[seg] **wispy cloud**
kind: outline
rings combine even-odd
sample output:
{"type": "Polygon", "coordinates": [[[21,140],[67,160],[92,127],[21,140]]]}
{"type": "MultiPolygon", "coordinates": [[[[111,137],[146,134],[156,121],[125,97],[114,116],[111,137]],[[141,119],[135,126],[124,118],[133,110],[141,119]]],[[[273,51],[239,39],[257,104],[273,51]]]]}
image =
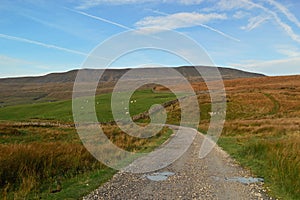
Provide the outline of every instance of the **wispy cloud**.
{"type": "Polygon", "coordinates": [[[68,8],[64,8],[66,9],[73,12],[89,17],[97,20],[100,21],[111,24],[117,26],[126,30],[134,30],[132,29],[131,28],[126,26],[110,20],[103,18],[93,15],[89,14],[85,12],[80,11],[68,8]]]}
{"type": "Polygon", "coordinates": [[[300,75],[300,70],[299,65],[300,61],[300,57],[292,57],[290,58],[280,59],[264,61],[258,60],[250,60],[239,63],[231,63],[230,66],[237,67],[237,68],[244,69],[248,71],[253,71],[257,72],[266,73],[270,75],[283,74],[281,75],[298,74],[300,75]]]}
{"type": "Polygon", "coordinates": [[[149,9],[147,10],[151,11],[151,12],[165,16],[166,17],[151,17],[145,18],[138,22],[136,24],[137,27],[145,27],[149,26],[156,27],[162,27],[170,29],[174,29],[186,27],[200,26],[204,28],[208,29],[221,35],[227,38],[235,41],[240,42],[240,40],[221,31],[217,29],[202,23],[212,20],[214,15],[216,17],[213,19],[227,19],[227,17],[228,16],[214,13],[210,17],[209,14],[203,15],[202,15],[198,13],[177,13],[172,15],[167,13],[155,10],[149,9]],[[162,23],[166,23],[169,19],[173,24],[174,22],[174,27],[170,26],[169,27],[165,24],[162,23]],[[189,19],[183,17],[186,17],[182,15],[189,15],[189,19]],[[187,24],[186,21],[190,21],[187,24]]]}
{"type": "Polygon", "coordinates": [[[3,34],[0,33],[0,38],[2,38],[15,41],[27,43],[36,45],[44,47],[58,50],[66,52],[80,55],[87,56],[88,54],[75,50],[70,49],[54,45],[50,44],[43,43],[38,41],[26,39],[26,38],[17,37],[9,35],[3,34]]]}
{"type": "MultiPolygon", "coordinates": [[[[141,4],[154,2],[152,3],[158,3],[158,1],[156,0],[82,0],[80,4],[75,8],[78,9],[86,9],[99,6],[99,5],[103,5],[107,4],[111,5],[115,5],[134,4],[141,4]]],[[[174,3],[186,5],[196,5],[200,4],[205,0],[176,0],[178,1],[170,0],[164,0],[159,2],[160,3],[174,3]]]]}
{"type": "Polygon", "coordinates": [[[247,12],[245,12],[240,10],[236,12],[235,12],[233,16],[235,19],[241,19],[249,16],[250,14],[247,12]]]}
{"type": "Polygon", "coordinates": [[[287,8],[283,5],[273,0],[267,0],[265,1],[274,6],[281,12],[292,22],[299,27],[300,27],[300,23],[298,19],[296,18],[294,14],[289,11],[288,8],[287,8]]]}
{"type": "Polygon", "coordinates": [[[136,26],[141,28],[148,27],[162,27],[168,29],[175,29],[188,27],[192,27],[198,24],[206,23],[213,20],[223,20],[228,18],[225,14],[212,13],[208,14],[202,14],[194,12],[193,13],[181,12],[182,13],[178,13],[165,16],[154,16],[146,17],[136,23],[136,26]]]}
{"type": "Polygon", "coordinates": [[[273,48],[276,49],[277,52],[285,56],[292,57],[300,57],[300,51],[297,47],[290,45],[277,45],[273,48]]]}
{"type": "Polygon", "coordinates": [[[255,8],[257,8],[261,9],[272,16],[272,17],[275,21],[286,33],[290,38],[299,43],[300,43],[300,36],[295,33],[292,28],[292,27],[282,21],[280,17],[278,16],[276,12],[272,11],[269,9],[259,4],[253,2],[249,0],[243,0],[243,2],[244,2],[254,7],[255,8]]]}
{"type": "Polygon", "coordinates": [[[268,16],[258,16],[250,18],[249,17],[248,22],[249,22],[247,26],[242,26],[241,29],[243,30],[250,31],[258,27],[266,21],[270,19],[270,17],[268,16]]]}
{"type": "Polygon", "coordinates": [[[221,31],[210,26],[203,24],[210,21],[215,20],[223,20],[228,18],[225,14],[212,13],[208,14],[202,14],[194,12],[192,13],[181,13],[169,14],[162,12],[154,10],[149,10],[151,11],[158,14],[164,15],[165,16],[151,17],[153,16],[147,17],[139,21],[134,25],[139,28],[156,27],[158,31],[161,27],[162,27],[166,29],[175,29],[192,27],[199,26],[208,29],[232,40],[237,41],[239,42],[240,40],[221,31]]]}
{"type": "Polygon", "coordinates": [[[213,7],[205,9],[208,11],[216,10],[221,11],[225,11],[236,10],[241,9],[250,10],[254,7],[252,5],[242,0],[219,0],[213,7]]]}
{"type": "MultiPolygon", "coordinates": [[[[230,11],[231,10],[248,10],[259,9],[270,16],[270,19],[273,19],[282,30],[293,40],[300,43],[300,36],[294,32],[294,30],[279,17],[277,12],[270,9],[261,4],[253,2],[254,1],[248,0],[242,0],[238,1],[234,0],[221,0],[213,6],[210,10],[230,11]]],[[[281,4],[273,0],[266,0],[264,1],[274,6],[282,13],[291,21],[295,23],[298,27],[300,24],[296,17],[285,7],[281,4]]],[[[255,28],[267,19],[262,19],[255,22],[254,21],[249,23],[245,28],[245,30],[249,30],[251,27],[255,28]]]]}
{"type": "Polygon", "coordinates": [[[240,40],[223,32],[219,30],[203,24],[198,24],[198,25],[208,29],[217,33],[219,33],[219,34],[224,36],[225,37],[235,41],[240,42],[240,40]]]}
{"type": "Polygon", "coordinates": [[[15,58],[8,56],[4,55],[0,55],[0,66],[7,67],[12,67],[22,65],[26,65],[33,64],[33,62],[27,61],[21,59],[15,58]]]}

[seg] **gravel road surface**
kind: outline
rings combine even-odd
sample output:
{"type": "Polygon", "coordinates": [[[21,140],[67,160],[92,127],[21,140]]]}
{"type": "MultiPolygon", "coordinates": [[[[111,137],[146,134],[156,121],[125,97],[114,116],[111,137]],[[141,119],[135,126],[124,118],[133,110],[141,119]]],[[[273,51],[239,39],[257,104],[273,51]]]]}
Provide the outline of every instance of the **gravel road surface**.
{"type": "Polygon", "coordinates": [[[86,200],[107,199],[178,199],[236,199],[240,200],[245,199],[273,199],[267,196],[263,187],[263,182],[247,183],[254,180],[249,172],[241,167],[225,152],[221,148],[217,146],[203,159],[199,159],[199,150],[203,140],[203,135],[198,133],[189,149],[178,159],[170,165],[164,168],[154,172],[144,173],[137,173],[139,174],[121,172],[117,173],[112,179],[90,194],[83,198],[86,200]]]}

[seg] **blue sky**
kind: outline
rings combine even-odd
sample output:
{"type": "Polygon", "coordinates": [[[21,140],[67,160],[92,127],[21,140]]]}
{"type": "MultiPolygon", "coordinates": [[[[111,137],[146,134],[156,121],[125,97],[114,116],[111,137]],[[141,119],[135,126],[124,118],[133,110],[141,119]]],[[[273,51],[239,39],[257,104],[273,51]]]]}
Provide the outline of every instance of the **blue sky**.
{"type": "MultiPolygon", "coordinates": [[[[63,1],[31,0],[1,0],[0,7],[0,77],[9,77],[31,75],[40,75],[52,72],[60,72],[80,68],[90,52],[99,44],[112,36],[131,29],[153,27],[161,27],[177,31],[184,34],[198,42],[206,51],[216,65],[229,67],[272,75],[300,74],[300,1],[292,0],[179,0],[165,0],[161,1],[149,0],[67,0],[63,1]]],[[[159,52],[146,51],[130,55],[119,60],[111,67],[133,67],[143,64],[157,63],[169,66],[177,66],[187,64],[172,55],[166,55],[159,52]]]]}

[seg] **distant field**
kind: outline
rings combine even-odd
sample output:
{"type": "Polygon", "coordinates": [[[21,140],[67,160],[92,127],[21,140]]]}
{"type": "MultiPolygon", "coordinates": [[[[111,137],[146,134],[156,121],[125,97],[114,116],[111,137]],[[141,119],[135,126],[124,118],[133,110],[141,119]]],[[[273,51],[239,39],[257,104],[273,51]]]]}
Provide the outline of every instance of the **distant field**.
{"type": "MultiPolygon", "coordinates": [[[[11,106],[0,108],[0,120],[20,121],[41,120],[48,120],[68,122],[73,122],[72,107],[72,103],[71,99],[66,101],[62,101],[46,103],[31,104],[23,105],[11,106]]],[[[130,114],[135,115],[146,111],[154,104],[159,104],[175,99],[175,95],[171,93],[154,93],[150,90],[141,90],[135,92],[131,98],[137,101],[130,105],[130,114]]],[[[99,122],[107,122],[113,120],[111,108],[111,93],[96,96],[95,100],[96,104],[96,109],[99,122]]],[[[123,112],[126,112],[125,108],[123,112]]],[[[124,108],[126,107],[124,104],[124,108]]]]}

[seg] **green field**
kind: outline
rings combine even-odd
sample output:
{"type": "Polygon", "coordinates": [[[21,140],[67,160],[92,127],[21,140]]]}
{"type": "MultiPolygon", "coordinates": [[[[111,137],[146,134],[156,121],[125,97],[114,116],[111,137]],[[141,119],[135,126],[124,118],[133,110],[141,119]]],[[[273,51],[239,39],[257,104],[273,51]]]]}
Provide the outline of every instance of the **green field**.
{"type": "MultiPolygon", "coordinates": [[[[73,122],[72,105],[71,99],[66,101],[61,101],[48,103],[44,103],[23,105],[11,106],[0,108],[0,120],[19,121],[27,121],[39,119],[40,120],[48,120],[68,122],[73,122]]],[[[175,95],[171,93],[154,93],[150,90],[143,90],[141,91],[136,91],[131,98],[132,99],[136,100],[136,102],[130,105],[130,116],[135,115],[146,111],[154,104],[159,104],[175,99],[175,95]]],[[[96,109],[99,122],[105,122],[112,121],[113,119],[111,108],[111,93],[96,96],[95,101],[96,109]]]]}
{"type": "MultiPolygon", "coordinates": [[[[63,199],[70,198],[77,199],[97,188],[101,184],[111,178],[116,171],[105,166],[94,158],[84,147],[81,142],[75,128],[71,126],[56,126],[54,122],[59,122],[63,124],[72,124],[72,100],[56,102],[13,106],[2,108],[0,110],[0,199],[63,199]],[[26,122],[53,122],[49,125],[43,125],[40,123],[33,123],[19,124],[20,121],[26,122]]],[[[148,152],[152,150],[168,139],[172,132],[169,128],[165,128],[155,136],[147,139],[141,139],[130,136],[123,132],[116,125],[101,125],[104,132],[113,143],[123,149],[134,152],[148,152]]],[[[150,90],[143,90],[134,92],[132,98],[137,102],[130,104],[129,109],[132,116],[146,111],[154,104],[159,104],[175,99],[174,95],[170,93],[154,93],[150,90]]],[[[96,97],[95,101],[98,118],[100,122],[105,122],[113,120],[110,105],[111,94],[104,94],[96,97]]]]}

